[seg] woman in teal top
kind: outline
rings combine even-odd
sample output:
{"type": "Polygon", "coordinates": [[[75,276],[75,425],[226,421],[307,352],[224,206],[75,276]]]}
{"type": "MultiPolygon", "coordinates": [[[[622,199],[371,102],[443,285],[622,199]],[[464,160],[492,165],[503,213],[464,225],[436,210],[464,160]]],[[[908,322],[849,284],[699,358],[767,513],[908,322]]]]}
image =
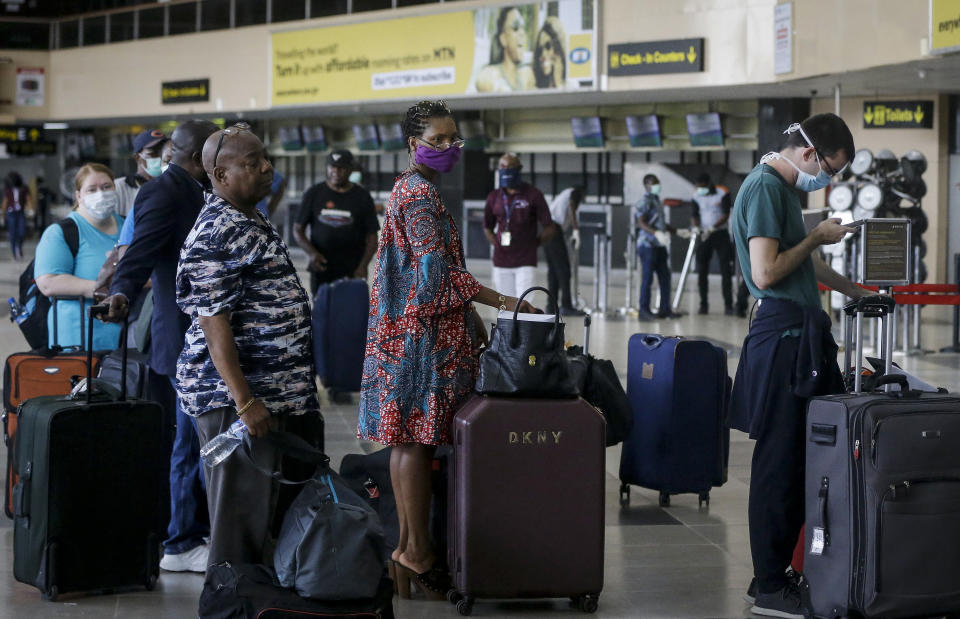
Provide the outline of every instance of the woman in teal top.
{"type": "MultiPolygon", "coordinates": [[[[85,297],[83,311],[78,300],[58,300],[58,341],[54,340],[53,310],[48,313],[49,344],[66,347],[81,345],[81,325],[84,329],[83,337],[86,341],[86,310],[93,302],[96,277],[108,253],[117,241],[124,219],[115,213],[118,202],[112,170],[101,164],[91,163],[80,168],[75,177],[75,209],[69,216],[77,225],[80,243],[75,257],[63,237],[63,228],[56,224],[49,226],[44,232],[36,249],[34,274],[40,292],[49,297],[85,297]]],[[[93,350],[112,350],[118,347],[120,325],[95,321],[93,339],[93,350]]]]}

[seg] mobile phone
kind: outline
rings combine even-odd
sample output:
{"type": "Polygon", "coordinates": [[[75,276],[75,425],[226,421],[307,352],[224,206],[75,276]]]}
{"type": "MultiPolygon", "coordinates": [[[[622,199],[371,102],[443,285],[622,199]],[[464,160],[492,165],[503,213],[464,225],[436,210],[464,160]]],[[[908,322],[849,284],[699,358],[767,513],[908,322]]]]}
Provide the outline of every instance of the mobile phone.
{"type": "Polygon", "coordinates": [[[865,218],[848,223],[844,224],[840,224],[846,227],[850,227],[855,228],[863,226],[866,222],[865,218]]]}

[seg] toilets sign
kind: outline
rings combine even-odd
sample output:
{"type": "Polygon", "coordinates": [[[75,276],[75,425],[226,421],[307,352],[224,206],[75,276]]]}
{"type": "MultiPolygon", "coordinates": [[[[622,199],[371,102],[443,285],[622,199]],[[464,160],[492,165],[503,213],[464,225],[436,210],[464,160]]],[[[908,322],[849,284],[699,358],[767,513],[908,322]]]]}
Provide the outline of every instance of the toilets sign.
{"type": "Polygon", "coordinates": [[[934,109],[933,101],[865,101],[863,105],[863,128],[868,129],[882,128],[889,129],[929,129],[933,127],[934,109]]]}

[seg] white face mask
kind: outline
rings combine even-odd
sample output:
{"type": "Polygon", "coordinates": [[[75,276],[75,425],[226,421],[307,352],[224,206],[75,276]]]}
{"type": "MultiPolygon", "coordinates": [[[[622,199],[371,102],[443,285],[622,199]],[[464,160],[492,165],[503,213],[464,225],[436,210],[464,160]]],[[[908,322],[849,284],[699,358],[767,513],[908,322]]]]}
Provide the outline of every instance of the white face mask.
{"type": "Polygon", "coordinates": [[[358,184],[362,181],[362,173],[359,171],[352,171],[349,176],[349,180],[351,183],[358,184]]]}
{"type": "Polygon", "coordinates": [[[96,220],[101,221],[105,220],[115,213],[119,200],[116,190],[112,190],[100,191],[90,194],[83,195],[83,204],[85,208],[96,220]]]}

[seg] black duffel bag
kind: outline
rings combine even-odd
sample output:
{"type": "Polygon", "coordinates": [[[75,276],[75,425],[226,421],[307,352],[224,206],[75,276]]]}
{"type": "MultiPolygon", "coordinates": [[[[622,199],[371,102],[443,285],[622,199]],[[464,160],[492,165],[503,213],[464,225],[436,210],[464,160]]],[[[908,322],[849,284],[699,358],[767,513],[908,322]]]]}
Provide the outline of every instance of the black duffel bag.
{"type": "Polygon", "coordinates": [[[519,307],[524,298],[533,291],[541,291],[552,297],[547,289],[533,286],[521,295],[511,318],[501,314],[491,334],[489,345],[480,358],[480,374],[475,388],[480,394],[491,395],[551,398],[576,397],[579,393],[569,369],[568,358],[564,349],[564,327],[558,312],[551,321],[538,320],[527,314],[524,319],[519,318],[519,307]]]}
{"type": "Polygon", "coordinates": [[[255,440],[245,433],[241,452],[255,467],[282,484],[304,486],[285,514],[274,554],[274,568],[279,582],[282,586],[293,589],[302,597],[328,601],[370,598],[375,595],[386,566],[386,553],[383,528],[378,516],[368,503],[357,495],[341,477],[329,467],[329,458],[293,433],[273,432],[255,440]],[[263,457],[258,458],[256,453],[262,449],[285,455],[318,466],[312,478],[304,481],[291,481],[262,464],[263,457]]]}
{"type": "Polygon", "coordinates": [[[381,580],[375,595],[369,599],[338,601],[319,601],[300,597],[294,591],[281,587],[272,568],[263,565],[224,563],[208,566],[199,603],[199,619],[303,619],[307,617],[362,618],[394,619],[392,606],[393,582],[386,577],[381,580]]]}
{"type": "Polygon", "coordinates": [[[623,441],[629,434],[633,425],[633,418],[630,404],[613,364],[610,360],[596,358],[588,354],[584,354],[580,346],[572,346],[567,349],[571,371],[582,398],[599,410],[606,419],[606,446],[613,446],[623,441]]]}

